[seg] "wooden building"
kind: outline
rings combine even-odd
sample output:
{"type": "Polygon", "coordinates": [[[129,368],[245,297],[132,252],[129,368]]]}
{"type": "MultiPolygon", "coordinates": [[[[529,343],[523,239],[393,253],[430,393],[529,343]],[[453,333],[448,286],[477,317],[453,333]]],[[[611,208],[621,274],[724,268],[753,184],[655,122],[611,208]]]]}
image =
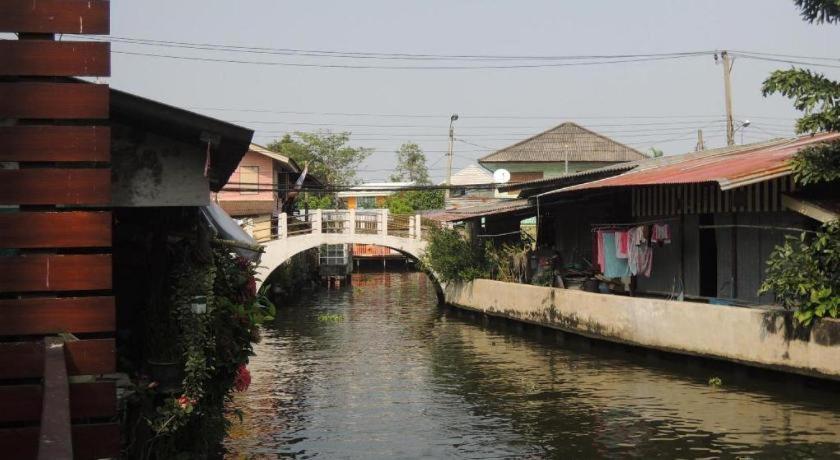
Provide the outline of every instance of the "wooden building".
{"type": "Polygon", "coordinates": [[[667,244],[653,247],[651,276],[633,276],[636,294],[643,294],[738,304],[772,303],[772,294],[758,295],[769,253],[788,235],[814,229],[832,214],[808,200],[815,196],[826,202],[837,203],[839,197],[834,187],[799,190],[793,180],[790,159],[801,149],[816,143],[840,138],[840,134],[828,133],[639,161],[632,164],[630,170],[610,177],[568,186],[536,195],[531,199],[539,210],[539,245],[553,248],[561,257],[566,266],[596,264],[597,256],[595,236],[597,231],[620,231],[641,226],[666,225],[670,233],[667,244]]]}
{"type": "Polygon", "coordinates": [[[106,77],[110,75],[110,45],[106,42],[54,41],[55,34],[110,34],[108,0],[43,0],[36,2],[13,0],[0,2],[0,32],[17,34],[18,40],[0,40],[0,312],[0,455],[17,459],[94,459],[120,456],[121,440],[117,399],[117,374],[125,358],[132,357],[131,344],[138,340],[139,295],[156,292],[144,260],[165,252],[148,244],[167,235],[167,215],[208,205],[210,192],[220,190],[249,146],[253,131],[112,89],[107,85],[74,79],[79,76],[106,77]]]}

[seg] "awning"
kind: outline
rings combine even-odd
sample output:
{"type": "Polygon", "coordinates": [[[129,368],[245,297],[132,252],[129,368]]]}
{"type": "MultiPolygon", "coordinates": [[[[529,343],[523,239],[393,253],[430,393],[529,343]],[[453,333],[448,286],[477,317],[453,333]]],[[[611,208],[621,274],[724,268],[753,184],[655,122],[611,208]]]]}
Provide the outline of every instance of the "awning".
{"type": "Polygon", "coordinates": [[[786,208],[816,220],[822,223],[826,223],[840,219],[840,200],[834,199],[825,199],[806,197],[787,194],[782,194],[782,205],[786,208]]]}
{"type": "Polygon", "coordinates": [[[234,250],[237,254],[254,262],[258,262],[262,251],[261,246],[250,236],[217,204],[211,203],[210,205],[202,207],[201,211],[208,223],[218,234],[218,238],[235,242],[234,246],[234,250]]]}

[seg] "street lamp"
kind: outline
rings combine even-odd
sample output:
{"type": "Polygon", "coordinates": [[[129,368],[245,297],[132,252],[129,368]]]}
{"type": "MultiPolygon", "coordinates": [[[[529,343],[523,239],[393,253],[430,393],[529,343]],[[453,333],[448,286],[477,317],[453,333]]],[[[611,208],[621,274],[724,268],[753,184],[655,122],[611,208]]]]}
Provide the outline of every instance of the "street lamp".
{"type": "Polygon", "coordinates": [[[744,142],[743,137],[745,128],[749,127],[751,124],[750,120],[744,120],[740,122],[739,122],[737,127],[734,132],[736,132],[740,131],[741,135],[740,139],[742,146],[744,142]]]}
{"type": "Polygon", "coordinates": [[[448,154],[449,158],[448,163],[448,172],[446,184],[447,186],[445,195],[446,199],[450,197],[450,191],[452,171],[453,154],[454,138],[454,122],[458,120],[459,118],[458,114],[452,114],[450,118],[449,133],[449,143],[448,154]]]}

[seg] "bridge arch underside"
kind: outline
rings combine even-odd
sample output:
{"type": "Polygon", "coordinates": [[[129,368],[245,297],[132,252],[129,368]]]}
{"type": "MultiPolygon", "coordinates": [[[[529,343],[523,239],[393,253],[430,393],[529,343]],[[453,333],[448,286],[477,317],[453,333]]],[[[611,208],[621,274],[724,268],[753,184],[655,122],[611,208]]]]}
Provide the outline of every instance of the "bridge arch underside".
{"type": "MultiPolygon", "coordinates": [[[[297,254],[327,244],[360,244],[381,246],[390,248],[416,260],[421,260],[425,252],[427,242],[422,240],[391,236],[360,234],[329,234],[323,233],[298,236],[277,240],[264,244],[264,252],[261,258],[257,275],[258,282],[261,287],[264,282],[274,270],[297,254]]],[[[434,282],[440,298],[442,294],[442,286],[437,277],[432,273],[425,272],[434,282]]]]}

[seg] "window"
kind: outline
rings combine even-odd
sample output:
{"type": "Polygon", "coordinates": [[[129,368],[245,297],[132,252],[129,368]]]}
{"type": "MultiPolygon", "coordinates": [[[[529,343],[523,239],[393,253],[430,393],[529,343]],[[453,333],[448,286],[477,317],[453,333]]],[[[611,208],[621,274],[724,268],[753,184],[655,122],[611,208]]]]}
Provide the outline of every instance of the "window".
{"type": "Polygon", "coordinates": [[[240,166],[240,194],[257,194],[259,186],[259,166],[240,166]]]}
{"type": "Polygon", "coordinates": [[[370,196],[363,197],[357,197],[356,202],[357,200],[357,206],[355,206],[359,209],[372,209],[376,208],[376,197],[370,196]]]}

